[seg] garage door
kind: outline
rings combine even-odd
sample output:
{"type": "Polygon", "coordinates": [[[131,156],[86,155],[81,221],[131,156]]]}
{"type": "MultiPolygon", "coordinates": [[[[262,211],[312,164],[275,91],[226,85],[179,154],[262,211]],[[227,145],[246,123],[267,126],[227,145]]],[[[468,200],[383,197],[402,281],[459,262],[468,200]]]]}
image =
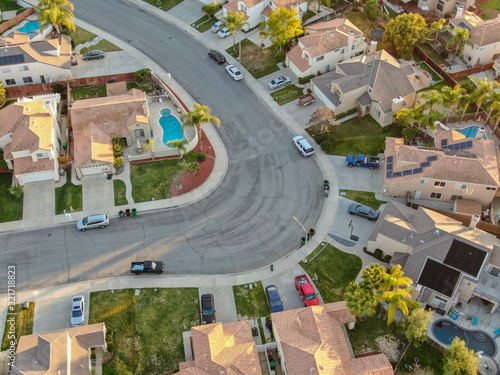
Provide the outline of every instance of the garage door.
{"type": "Polygon", "coordinates": [[[80,168],[81,171],[83,176],[89,175],[104,174],[105,171],[109,171],[109,167],[108,164],[100,164],[96,165],[83,167],[80,168]]]}
{"type": "Polygon", "coordinates": [[[16,176],[21,184],[29,183],[34,182],[45,181],[50,180],[54,180],[54,172],[52,171],[45,171],[41,172],[27,174],[23,174],[19,175],[16,176]]]}

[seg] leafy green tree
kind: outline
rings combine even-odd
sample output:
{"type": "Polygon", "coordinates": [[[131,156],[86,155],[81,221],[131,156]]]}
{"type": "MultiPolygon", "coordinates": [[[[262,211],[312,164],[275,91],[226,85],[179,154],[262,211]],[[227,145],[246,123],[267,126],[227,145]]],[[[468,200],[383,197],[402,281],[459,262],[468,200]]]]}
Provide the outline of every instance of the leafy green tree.
{"type": "Polygon", "coordinates": [[[451,30],[452,38],[447,42],[446,47],[449,50],[454,50],[455,52],[452,62],[454,62],[457,56],[463,56],[464,50],[465,45],[470,45],[471,47],[474,43],[470,38],[470,34],[467,28],[458,27],[451,30]]]}
{"type": "MultiPolygon", "coordinates": [[[[429,32],[428,37],[434,36],[433,42],[433,46],[435,49],[437,42],[437,40],[439,33],[447,28],[446,22],[446,18],[443,18],[438,21],[431,24],[429,28],[429,32]]],[[[428,39],[431,40],[433,39],[428,39]]]]}
{"type": "Polygon", "coordinates": [[[488,115],[486,121],[487,123],[491,117],[493,110],[500,111],[500,91],[494,90],[486,99],[487,105],[489,106],[488,111],[488,115]]]}
{"type": "Polygon", "coordinates": [[[235,12],[228,10],[227,16],[226,16],[221,19],[222,23],[221,27],[226,27],[230,31],[233,38],[233,51],[235,51],[235,39],[238,32],[244,28],[249,26],[249,23],[245,19],[245,14],[242,12],[235,12]]]}
{"type": "Polygon", "coordinates": [[[364,12],[368,18],[370,20],[374,20],[378,17],[380,13],[380,9],[379,4],[377,0],[367,0],[364,6],[364,12]]]}
{"type": "Polygon", "coordinates": [[[472,80],[476,85],[475,89],[472,93],[472,98],[477,107],[476,114],[475,116],[477,117],[479,110],[480,110],[484,100],[486,100],[489,95],[493,92],[498,89],[499,86],[497,82],[490,82],[487,77],[483,77],[480,81],[478,78],[473,77],[472,80]]]}
{"type": "Polygon", "coordinates": [[[415,309],[402,321],[400,325],[405,335],[410,343],[414,342],[417,346],[427,340],[427,329],[429,325],[433,319],[433,314],[432,310],[426,310],[419,308],[421,309],[415,309]]]}
{"type": "Polygon", "coordinates": [[[428,34],[428,29],[424,18],[420,15],[416,13],[409,13],[400,15],[390,21],[385,30],[383,41],[392,44],[396,49],[399,56],[404,57],[410,57],[416,44],[424,40],[428,34]]]}
{"type": "Polygon", "coordinates": [[[186,144],[189,142],[185,139],[181,139],[183,140],[176,139],[176,140],[169,141],[167,144],[167,146],[177,148],[178,152],[180,157],[184,156],[183,155],[187,150],[186,144]]]}
{"type": "Polygon", "coordinates": [[[55,28],[58,33],[60,33],[60,25],[67,27],[70,31],[75,31],[75,26],[73,22],[74,16],[72,12],[74,9],[74,4],[66,0],[40,0],[37,7],[38,9],[38,17],[42,28],[50,24],[55,28]]]}
{"type": "Polygon", "coordinates": [[[203,5],[201,9],[208,17],[213,18],[219,9],[219,7],[218,5],[214,3],[203,5]]]}
{"type": "Polygon", "coordinates": [[[474,350],[467,348],[465,342],[458,337],[455,337],[450,345],[448,350],[445,351],[443,359],[444,364],[443,371],[443,375],[476,375],[480,367],[480,359],[478,355],[474,350]]]}
{"type": "Polygon", "coordinates": [[[149,78],[151,74],[151,70],[148,68],[144,68],[135,72],[134,76],[135,80],[141,83],[146,82],[149,78]]]}
{"type": "Polygon", "coordinates": [[[441,89],[442,99],[443,104],[448,106],[449,110],[448,115],[445,122],[448,122],[449,117],[452,112],[462,96],[466,94],[466,90],[458,85],[454,86],[456,87],[451,88],[450,86],[446,86],[441,89]]]}
{"type": "Polygon", "coordinates": [[[289,9],[282,7],[278,7],[271,12],[268,19],[259,26],[260,29],[263,34],[270,37],[271,42],[275,45],[279,46],[279,51],[282,52],[282,47],[290,42],[290,40],[295,37],[303,34],[300,18],[298,16],[298,12],[293,6],[289,9]]]}
{"type": "Polygon", "coordinates": [[[195,127],[199,131],[200,146],[200,150],[203,151],[202,140],[202,126],[207,123],[210,123],[220,126],[220,121],[217,117],[210,115],[210,107],[202,105],[198,103],[194,103],[193,110],[181,116],[182,127],[183,126],[195,127]]]}
{"type": "Polygon", "coordinates": [[[406,143],[410,143],[409,142],[414,140],[421,132],[421,131],[418,127],[411,126],[404,128],[402,131],[402,136],[406,143]]]}
{"type": "Polygon", "coordinates": [[[362,271],[361,281],[360,284],[363,288],[372,290],[377,295],[384,290],[385,285],[385,281],[387,277],[387,269],[383,266],[378,263],[372,263],[362,271]]]}
{"type": "Polygon", "coordinates": [[[365,317],[374,315],[376,312],[376,308],[378,301],[375,295],[370,289],[364,288],[352,281],[347,287],[344,296],[348,308],[350,308],[352,314],[358,317],[365,317]]]}
{"type": "Polygon", "coordinates": [[[2,83],[0,83],[0,104],[4,102],[6,99],[6,91],[2,83]]]}

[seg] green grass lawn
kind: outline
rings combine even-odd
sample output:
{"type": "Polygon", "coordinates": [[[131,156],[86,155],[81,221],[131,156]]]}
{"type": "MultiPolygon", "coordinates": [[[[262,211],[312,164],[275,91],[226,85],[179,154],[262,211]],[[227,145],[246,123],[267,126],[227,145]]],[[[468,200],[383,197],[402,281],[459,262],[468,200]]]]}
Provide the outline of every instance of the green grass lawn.
{"type": "Polygon", "coordinates": [[[424,373],[430,373],[435,375],[439,375],[443,373],[443,354],[433,346],[427,343],[422,343],[419,348],[413,345],[406,351],[404,356],[399,365],[398,370],[402,373],[411,373],[405,366],[406,363],[409,367],[415,363],[414,359],[417,358],[422,370],[427,371],[424,373]]]}
{"type": "Polygon", "coordinates": [[[374,209],[378,210],[381,204],[387,203],[387,202],[379,200],[375,198],[375,193],[370,192],[347,190],[340,189],[339,191],[340,195],[344,197],[370,207],[374,209]]]}
{"type": "Polygon", "coordinates": [[[97,35],[84,29],[80,27],[76,26],[76,30],[74,31],[69,31],[68,29],[67,33],[71,38],[74,42],[75,46],[89,42],[93,40],[97,37],[97,35]]]}
{"type": "Polygon", "coordinates": [[[0,10],[5,11],[13,10],[24,9],[22,6],[18,5],[16,1],[8,0],[0,0],[0,10]]]}
{"type": "Polygon", "coordinates": [[[434,90],[441,91],[442,88],[446,86],[450,86],[446,81],[442,80],[426,88],[422,89],[418,91],[419,93],[434,90]]]}
{"type": "Polygon", "coordinates": [[[121,51],[122,49],[112,43],[108,41],[103,39],[104,40],[101,40],[97,43],[93,45],[80,49],[80,53],[83,54],[91,50],[101,50],[105,52],[108,52],[121,51]]]}
{"type": "Polygon", "coordinates": [[[490,0],[485,4],[480,4],[476,3],[476,7],[478,5],[485,10],[485,13],[481,14],[481,16],[484,20],[488,20],[496,18],[500,12],[500,0],[490,0]]]}
{"type": "Polygon", "coordinates": [[[106,88],[105,84],[98,84],[100,85],[85,86],[73,88],[71,91],[74,100],[77,100],[90,98],[105,97],[106,95],[106,88]]]}
{"type": "Polygon", "coordinates": [[[190,152],[181,159],[177,159],[165,160],[141,163],[131,164],[130,169],[132,189],[132,197],[136,203],[150,201],[154,198],[157,200],[170,198],[170,185],[187,170],[188,163],[193,162],[196,158],[196,153],[190,152]]]}
{"type": "Polygon", "coordinates": [[[63,214],[65,209],[67,213],[70,212],[70,208],[74,211],[82,211],[82,185],[75,185],[71,183],[71,173],[66,172],[67,179],[66,183],[62,186],[55,189],[55,214],[63,214]]]}
{"type": "Polygon", "coordinates": [[[126,192],[126,187],[124,182],[120,180],[113,180],[114,194],[114,202],[115,206],[126,205],[128,204],[128,201],[125,196],[126,192]]]}
{"type": "Polygon", "coordinates": [[[135,296],[135,289],[94,292],[90,294],[90,301],[89,324],[103,322],[113,330],[113,356],[110,362],[103,366],[103,375],[161,374],[177,369],[179,362],[185,361],[182,333],[192,327],[200,324],[199,296],[197,288],[170,288],[168,289],[140,289],[140,294],[135,296]]]}
{"type": "Polygon", "coordinates": [[[423,62],[422,61],[419,65],[420,68],[429,72],[432,76],[432,80],[437,81],[442,80],[442,77],[433,70],[427,63],[423,62]]]}
{"type": "Polygon", "coordinates": [[[202,33],[209,30],[215,23],[219,21],[216,17],[211,18],[206,15],[204,15],[204,16],[192,23],[191,26],[197,30],[201,33],[202,33]]]}
{"type": "Polygon", "coordinates": [[[19,220],[22,220],[23,214],[23,198],[16,198],[8,192],[8,188],[12,185],[13,174],[9,172],[2,172],[0,175],[0,207],[2,207],[2,215],[0,215],[0,223],[19,220]]]}
{"type": "Polygon", "coordinates": [[[2,105],[1,107],[0,105],[0,109],[2,109],[13,103],[17,101],[17,99],[9,99],[5,101],[2,105]]]}
{"type": "Polygon", "coordinates": [[[362,12],[348,12],[345,17],[348,19],[355,25],[364,33],[366,37],[370,37],[370,31],[377,28],[377,27],[374,23],[370,21],[366,15],[362,12]]]}
{"type": "Polygon", "coordinates": [[[160,9],[164,11],[168,11],[169,10],[177,5],[183,1],[181,0],[142,0],[150,4],[155,6],[160,9]]]}
{"type": "Polygon", "coordinates": [[[445,66],[449,66],[451,65],[447,60],[440,56],[440,54],[436,51],[433,48],[429,43],[420,43],[422,44],[418,44],[418,47],[437,64],[439,65],[444,64],[445,66]]]}
{"type": "Polygon", "coordinates": [[[7,350],[10,346],[10,341],[13,341],[13,338],[11,337],[12,333],[10,329],[11,325],[9,319],[15,318],[15,323],[14,325],[15,329],[13,334],[15,335],[15,341],[18,341],[21,336],[30,335],[33,333],[33,326],[35,307],[35,303],[30,301],[28,310],[23,310],[23,304],[19,304],[14,306],[14,311],[9,310],[8,313],[17,313],[17,315],[7,315],[6,320],[4,327],[4,333],[1,347],[1,351],[7,350]]]}
{"type": "MultiPolygon", "coordinates": [[[[385,150],[385,143],[386,137],[401,137],[401,129],[394,125],[390,125],[383,128],[368,115],[360,119],[354,118],[340,124],[330,127],[330,133],[334,140],[334,144],[331,150],[322,149],[329,154],[338,155],[346,155],[354,153],[360,153],[374,155],[381,153],[385,150]]],[[[310,134],[318,144],[321,136],[310,127],[305,130],[310,134]]]]}
{"type": "MultiPolygon", "coordinates": [[[[241,59],[241,63],[250,73],[253,77],[257,79],[279,71],[278,63],[284,62],[286,58],[286,53],[280,53],[277,47],[273,46],[263,49],[247,39],[241,41],[242,56],[241,59]]],[[[234,52],[232,46],[225,51],[235,58],[239,57],[239,45],[238,40],[241,36],[237,36],[237,41],[234,52]]]]}
{"type": "Polygon", "coordinates": [[[346,253],[329,244],[313,261],[309,261],[325,246],[321,244],[307,257],[308,263],[301,262],[300,264],[314,281],[325,303],[335,302],[343,300],[343,294],[345,289],[350,282],[355,280],[362,267],[362,261],[358,256],[346,253]]]}
{"type": "Polygon", "coordinates": [[[298,99],[299,97],[303,95],[303,91],[304,89],[295,85],[288,85],[282,89],[275,91],[270,94],[273,98],[280,106],[288,103],[298,99]]]}
{"type": "Polygon", "coordinates": [[[239,319],[249,319],[253,317],[264,317],[270,314],[270,311],[267,302],[264,289],[262,284],[260,281],[255,283],[233,286],[233,290],[238,318],[239,319]],[[249,288],[251,284],[252,289],[249,288]]]}

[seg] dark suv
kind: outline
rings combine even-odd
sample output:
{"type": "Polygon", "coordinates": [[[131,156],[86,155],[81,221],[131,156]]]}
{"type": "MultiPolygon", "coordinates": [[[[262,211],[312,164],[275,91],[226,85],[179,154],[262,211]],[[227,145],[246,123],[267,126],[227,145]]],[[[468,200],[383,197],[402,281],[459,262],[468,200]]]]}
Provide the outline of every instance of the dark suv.
{"type": "Polygon", "coordinates": [[[105,55],[103,51],[97,50],[93,50],[83,54],[83,59],[86,60],[101,59],[105,57],[105,55]]]}
{"type": "Polygon", "coordinates": [[[218,64],[222,64],[226,62],[226,60],[223,54],[218,51],[213,50],[209,50],[208,55],[211,58],[215,60],[218,64]]]}
{"type": "Polygon", "coordinates": [[[201,312],[202,324],[216,323],[215,312],[214,299],[213,294],[203,294],[201,297],[201,312]]]}

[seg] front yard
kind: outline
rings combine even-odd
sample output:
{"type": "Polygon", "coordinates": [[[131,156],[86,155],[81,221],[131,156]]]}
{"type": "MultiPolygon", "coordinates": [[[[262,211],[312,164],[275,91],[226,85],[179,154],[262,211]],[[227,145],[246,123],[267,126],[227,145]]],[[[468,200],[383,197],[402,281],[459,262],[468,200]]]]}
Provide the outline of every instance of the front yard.
{"type": "Polygon", "coordinates": [[[2,207],[2,215],[0,215],[0,223],[14,221],[18,220],[22,220],[23,214],[23,198],[17,198],[10,194],[8,190],[12,183],[13,174],[9,172],[2,172],[0,175],[0,207],[2,207]]]}
{"type": "Polygon", "coordinates": [[[260,281],[255,283],[233,286],[233,290],[238,318],[239,320],[246,319],[250,319],[253,317],[264,317],[270,314],[270,311],[267,302],[263,285],[260,281]]]}
{"type": "Polygon", "coordinates": [[[64,212],[81,211],[82,209],[82,185],[74,185],[71,181],[71,173],[66,171],[66,183],[62,186],[55,189],[55,215],[66,213],[64,212]]]}
{"type": "Polygon", "coordinates": [[[344,197],[354,201],[370,207],[376,210],[378,210],[381,204],[384,204],[388,202],[378,200],[375,197],[375,193],[362,191],[346,190],[339,190],[339,194],[344,197]]]}
{"type": "Polygon", "coordinates": [[[7,311],[17,315],[7,315],[4,327],[4,332],[0,352],[9,349],[11,341],[18,341],[21,336],[30,335],[33,333],[33,326],[35,307],[35,303],[30,301],[28,310],[23,309],[23,304],[15,305],[13,310],[7,311]],[[15,335],[15,340],[10,336],[15,335]],[[12,332],[11,325],[14,329],[12,332]]]}
{"type": "Polygon", "coordinates": [[[200,325],[199,297],[197,288],[172,288],[170,289],[133,289],[93,292],[90,296],[90,303],[89,324],[104,322],[112,331],[112,342],[113,356],[110,362],[103,366],[103,375],[160,374],[178,369],[179,362],[185,361],[182,332],[190,330],[192,326],[200,325]]]}

